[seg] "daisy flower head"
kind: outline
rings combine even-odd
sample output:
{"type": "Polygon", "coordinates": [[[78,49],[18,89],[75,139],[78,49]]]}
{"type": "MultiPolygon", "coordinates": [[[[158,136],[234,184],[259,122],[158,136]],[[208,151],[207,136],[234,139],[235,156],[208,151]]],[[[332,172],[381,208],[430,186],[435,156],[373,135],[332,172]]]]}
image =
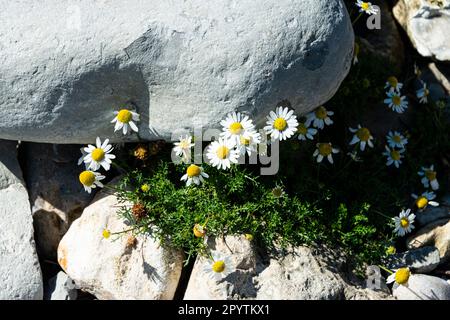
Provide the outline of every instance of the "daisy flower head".
{"type": "Polygon", "coordinates": [[[193,182],[196,185],[201,185],[199,184],[203,183],[205,178],[209,178],[209,175],[204,172],[203,173],[203,168],[194,164],[191,164],[187,169],[185,174],[184,174],[180,180],[182,181],[186,181],[186,186],[190,186],[193,182]]]}
{"type": "Polygon", "coordinates": [[[239,137],[239,141],[236,147],[240,154],[243,155],[246,153],[250,156],[253,152],[257,152],[257,148],[261,141],[261,135],[255,131],[248,131],[239,137]]]}
{"type": "Polygon", "coordinates": [[[404,268],[400,268],[390,275],[386,280],[387,284],[393,283],[394,282],[400,285],[408,286],[407,285],[408,281],[411,275],[410,269],[406,267],[404,268]]]}
{"type": "Polygon", "coordinates": [[[402,149],[405,148],[406,144],[408,143],[408,139],[405,137],[400,133],[396,131],[394,132],[390,131],[386,137],[389,147],[394,148],[398,148],[402,149]]]}
{"type": "Polygon", "coordinates": [[[114,130],[115,132],[121,130],[125,136],[129,131],[128,128],[129,126],[132,131],[138,132],[138,128],[135,122],[139,122],[140,118],[139,114],[134,111],[133,111],[126,109],[122,109],[119,111],[115,111],[114,113],[115,117],[111,122],[111,123],[115,123],[115,127],[114,130]]]}
{"type": "Polygon", "coordinates": [[[373,6],[371,2],[367,2],[359,0],[357,0],[356,5],[361,9],[358,11],[363,12],[369,15],[376,15],[378,12],[378,10],[373,6]]]}
{"type": "Polygon", "coordinates": [[[436,190],[435,191],[439,189],[439,183],[436,177],[437,177],[437,173],[434,169],[434,165],[432,165],[428,168],[424,167],[421,168],[422,170],[418,172],[419,176],[422,176],[421,182],[424,186],[425,188],[429,188],[431,185],[432,190],[436,190]]]}
{"type": "Polygon", "coordinates": [[[336,148],[333,148],[331,143],[319,143],[315,146],[317,147],[313,155],[313,157],[317,157],[317,162],[320,163],[325,157],[332,164],[334,163],[332,155],[337,153],[340,151],[336,148]]]}
{"type": "Polygon", "coordinates": [[[195,143],[192,143],[192,136],[188,135],[184,136],[186,137],[180,136],[179,141],[174,143],[174,147],[173,150],[174,152],[177,156],[182,158],[182,161],[187,162],[191,159],[191,148],[194,147],[195,143]]]}
{"type": "Polygon", "coordinates": [[[436,197],[435,193],[433,192],[425,192],[420,196],[419,196],[415,194],[410,195],[415,199],[415,204],[419,210],[424,210],[429,205],[436,207],[439,206],[439,202],[433,201],[436,197]]]}
{"type": "Polygon", "coordinates": [[[222,131],[221,136],[225,139],[233,139],[237,145],[238,144],[241,136],[245,133],[249,131],[254,131],[255,127],[251,119],[246,115],[240,113],[232,112],[227,115],[225,119],[220,122],[223,128],[222,127],[223,133],[222,131]]]}
{"type": "Polygon", "coordinates": [[[388,78],[385,86],[385,89],[389,89],[389,91],[394,91],[399,93],[401,89],[403,86],[403,84],[399,82],[397,78],[394,76],[392,76],[388,78]]]}
{"type": "Polygon", "coordinates": [[[103,184],[100,181],[106,178],[102,175],[100,173],[88,170],[87,170],[80,173],[79,178],[80,183],[82,184],[86,192],[91,193],[92,189],[96,188],[97,187],[103,188],[103,184]]]}
{"type": "Polygon", "coordinates": [[[403,236],[410,232],[414,229],[413,222],[414,224],[415,215],[411,213],[410,209],[405,210],[407,211],[403,210],[401,211],[398,217],[393,217],[395,227],[394,232],[399,236],[403,236]]]}
{"type": "Polygon", "coordinates": [[[267,118],[267,126],[263,127],[267,134],[270,135],[272,140],[279,140],[281,141],[286,140],[295,134],[296,130],[297,130],[298,122],[293,110],[289,110],[288,107],[284,108],[280,105],[275,112],[272,110],[267,118]]]}
{"type": "Polygon", "coordinates": [[[84,158],[84,161],[87,166],[87,169],[92,169],[90,170],[96,171],[102,167],[107,171],[109,170],[112,162],[111,160],[116,158],[115,155],[109,153],[113,150],[113,146],[109,144],[109,139],[105,139],[103,144],[98,136],[96,139],[96,145],[88,145],[84,150],[86,154],[84,158]]]}
{"type": "Polygon", "coordinates": [[[308,128],[312,123],[314,127],[318,128],[319,129],[323,129],[325,125],[329,125],[333,124],[333,122],[330,117],[335,114],[334,113],[333,111],[329,111],[323,106],[321,106],[312,112],[307,115],[307,119],[305,123],[305,124],[308,128]]]}
{"type": "Polygon", "coordinates": [[[393,148],[391,149],[387,146],[385,146],[385,152],[383,152],[383,156],[384,154],[387,158],[386,166],[391,166],[393,163],[396,168],[400,168],[399,167],[402,162],[402,160],[400,160],[404,157],[403,153],[405,152],[405,149],[400,149],[398,150],[393,148]]]}
{"type": "Polygon", "coordinates": [[[81,156],[78,160],[78,165],[82,165],[80,164],[84,163],[84,159],[87,154],[87,153],[84,149],[86,148],[84,147],[80,148],[80,150],[82,155],[81,156]]]}
{"type": "Polygon", "coordinates": [[[300,123],[297,129],[298,137],[298,139],[303,141],[308,140],[306,139],[313,140],[314,139],[314,135],[317,134],[318,130],[317,129],[308,127],[305,123],[300,123]]]}
{"type": "Polygon", "coordinates": [[[419,100],[420,103],[424,104],[428,103],[428,97],[430,94],[430,92],[428,88],[426,83],[422,81],[422,87],[418,90],[416,92],[416,96],[419,100]]]}
{"type": "Polygon", "coordinates": [[[233,272],[234,272],[235,268],[231,258],[230,257],[218,254],[213,259],[208,261],[204,268],[203,272],[213,280],[220,281],[225,278],[233,272]]]}
{"type": "Polygon", "coordinates": [[[359,143],[360,145],[360,150],[364,152],[366,145],[367,145],[372,148],[374,147],[372,140],[373,140],[373,137],[368,129],[364,127],[361,127],[361,125],[358,125],[357,129],[351,128],[348,129],[353,133],[354,133],[353,139],[351,140],[349,144],[352,145],[359,143]]]}
{"type": "Polygon", "coordinates": [[[279,187],[278,185],[274,187],[271,192],[272,192],[273,197],[276,198],[282,198],[285,194],[285,193],[284,189],[280,186],[279,187]]]}
{"type": "Polygon", "coordinates": [[[408,107],[408,101],[407,101],[405,96],[401,96],[398,92],[394,91],[390,91],[386,93],[387,97],[384,101],[385,105],[386,103],[390,109],[400,114],[404,112],[408,107]]]}
{"type": "Polygon", "coordinates": [[[238,163],[239,153],[236,149],[236,145],[234,141],[230,139],[226,140],[219,137],[218,141],[213,141],[209,146],[207,150],[207,154],[206,155],[210,163],[213,167],[217,167],[219,169],[229,169],[232,163],[238,163]]]}

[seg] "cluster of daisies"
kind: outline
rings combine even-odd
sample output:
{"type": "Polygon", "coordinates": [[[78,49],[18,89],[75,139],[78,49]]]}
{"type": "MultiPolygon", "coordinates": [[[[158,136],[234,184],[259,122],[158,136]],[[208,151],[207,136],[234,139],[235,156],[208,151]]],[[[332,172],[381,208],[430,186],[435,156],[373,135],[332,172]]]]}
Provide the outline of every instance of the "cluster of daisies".
{"type": "MultiPolygon", "coordinates": [[[[439,183],[437,179],[437,173],[434,168],[434,164],[429,167],[422,167],[418,174],[421,178],[421,182],[427,190],[420,195],[413,194],[411,195],[414,200],[414,204],[418,211],[420,213],[428,207],[429,205],[433,206],[437,206],[440,204],[434,200],[436,197],[435,191],[439,189],[439,183]]],[[[410,209],[400,211],[399,216],[394,218],[394,232],[399,236],[403,236],[411,232],[414,228],[414,220],[416,216],[410,211],[413,211],[410,209]]]]}
{"type": "MultiPolygon", "coordinates": [[[[114,148],[109,142],[109,138],[103,141],[97,136],[95,145],[89,145],[80,149],[82,154],[78,162],[78,165],[85,164],[85,170],[79,174],[79,180],[86,192],[91,193],[92,189],[98,187],[103,188],[102,180],[106,178],[98,171],[102,168],[106,171],[110,170],[112,162],[116,157],[112,152],[114,148]]],[[[134,132],[138,132],[137,122],[139,122],[140,115],[135,112],[127,109],[121,109],[123,110],[113,112],[115,116],[111,123],[114,123],[114,132],[120,131],[125,135],[134,132]]]]}

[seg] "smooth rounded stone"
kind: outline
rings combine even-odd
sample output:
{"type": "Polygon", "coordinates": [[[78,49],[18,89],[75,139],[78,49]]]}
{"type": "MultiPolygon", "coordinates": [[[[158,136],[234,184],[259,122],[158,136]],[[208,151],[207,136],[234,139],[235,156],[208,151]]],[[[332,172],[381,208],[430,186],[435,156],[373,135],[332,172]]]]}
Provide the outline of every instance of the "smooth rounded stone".
{"type": "Polygon", "coordinates": [[[99,192],[91,204],[83,212],[80,218],[74,221],[60,243],[58,249],[58,262],[63,269],[81,290],[91,293],[97,298],[102,300],[117,299],[133,299],[164,300],[173,299],[181,273],[183,262],[183,253],[162,245],[149,235],[139,235],[135,237],[129,232],[119,235],[112,235],[106,240],[102,234],[104,229],[108,229],[112,233],[130,229],[123,219],[118,216],[118,210],[125,204],[119,203],[115,194],[109,195],[105,192],[99,192]]]}
{"type": "Polygon", "coordinates": [[[272,258],[262,254],[243,236],[227,236],[223,239],[218,239],[209,238],[207,243],[213,257],[220,255],[229,256],[237,270],[220,281],[212,279],[203,271],[212,263],[203,257],[198,257],[194,265],[184,297],[185,300],[227,300],[232,299],[259,300],[263,299],[286,300],[311,299],[319,300],[328,299],[382,299],[389,298],[385,293],[349,286],[337,269],[340,263],[334,260],[335,266],[328,266],[323,260],[325,256],[305,247],[299,247],[272,258]]]}
{"type": "Polygon", "coordinates": [[[442,0],[439,5],[437,1],[423,0],[399,0],[393,10],[394,16],[407,33],[411,41],[421,55],[425,57],[432,57],[442,61],[450,61],[450,37],[448,31],[450,28],[450,0],[442,0]]]}
{"type": "Polygon", "coordinates": [[[434,270],[440,263],[440,257],[439,250],[434,247],[428,246],[420,248],[411,250],[404,252],[391,255],[386,258],[385,264],[387,268],[392,269],[398,269],[404,267],[409,267],[413,272],[422,273],[428,273],[434,270]]]}
{"type": "Polygon", "coordinates": [[[80,216],[83,210],[92,201],[93,195],[86,193],[80,183],[78,177],[83,167],[76,165],[81,154],[79,145],[60,145],[29,143],[24,143],[23,147],[25,162],[25,178],[29,192],[34,224],[36,245],[40,257],[48,260],[57,261],[57,250],[60,240],[67,231],[71,223],[80,216]]]}
{"type": "Polygon", "coordinates": [[[416,219],[415,219],[420,225],[424,226],[437,220],[448,218],[446,219],[450,219],[450,207],[445,206],[441,204],[440,206],[436,207],[429,206],[422,212],[418,212],[416,215],[416,219]]]}
{"type": "Polygon", "coordinates": [[[45,295],[44,300],[76,300],[78,295],[75,283],[63,272],[61,270],[57,275],[52,278],[48,281],[48,286],[45,291],[45,295]]]}
{"type": "Polygon", "coordinates": [[[412,236],[407,239],[407,245],[409,249],[418,248],[430,245],[436,247],[439,251],[440,258],[440,262],[443,263],[447,262],[450,258],[450,219],[441,219],[431,223],[420,229],[412,236]]]}
{"type": "Polygon", "coordinates": [[[0,140],[0,300],[39,300],[43,298],[43,286],[41,270],[36,252],[35,244],[33,236],[33,223],[27,191],[22,180],[22,173],[17,158],[17,142],[0,140]]]}
{"type": "Polygon", "coordinates": [[[46,0],[38,3],[5,2],[0,13],[3,31],[0,35],[0,111],[3,115],[0,124],[0,138],[49,143],[92,143],[96,137],[110,137],[116,142],[124,139],[120,133],[113,134],[113,111],[130,104],[134,105],[141,118],[139,136],[133,135],[129,139],[170,139],[174,132],[194,127],[215,128],[224,116],[231,111],[248,112],[260,124],[264,123],[266,114],[282,101],[289,104],[301,115],[330,100],[349,71],[352,58],[354,34],[346,8],[341,0],[263,0],[259,1],[247,0],[128,1],[46,0]]]}
{"type": "Polygon", "coordinates": [[[408,281],[408,286],[406,287],[402,285],[394,284],[393,289],[393,295],[399,300],[450,300],[450,285],[444,280],[440,278],[432,276],[420,274],[412,274],[408,281]]]}

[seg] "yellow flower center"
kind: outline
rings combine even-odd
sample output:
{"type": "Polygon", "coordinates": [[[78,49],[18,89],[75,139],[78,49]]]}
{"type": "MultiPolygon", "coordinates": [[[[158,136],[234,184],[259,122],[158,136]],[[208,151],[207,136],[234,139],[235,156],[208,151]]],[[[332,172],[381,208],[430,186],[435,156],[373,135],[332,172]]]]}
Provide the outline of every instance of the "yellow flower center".
{"type": "Polygon", "coordinates": [[[276,130],[280,131],[284,131],[286,129],[287,125],[287,121],[283,118],[280,117],[275,120],[273,126],[276,130]]]}
{"type": "Polygon", "coordinates": [[[221,146],[217,149],[216,153],[217,157],[222,160],[227,158],[229,154],[229,149],[225,146],[221,146]]]}
{"type": "Polygon", "coordinates": [[[109,238],[111,234],[109,230],[108,229],[104,229],[102,233],[103,238],[107,239],[109,238]]]}
{"type": "Polygon", "coordinates": [[[390,154],[392,159],[395,161],[396,161],[400,160],[401,156],[399,152],[396,150],[392,150],[390,154]]]}
{"type": "Polygon", "coordinates": [[[233,122],[229,127],[230,132],[234,135],[237,135],[241,133],[243,128],[242,124],[238,122],[233,122]]]}
{"type": "Polygon", "coordinates": [[[426,171],[425,174],[426,178],[430,181],[432,181],[436,179],[436,177],[437,173],[434,171],[428,170],[430,171],[426,171]]]}
{"type": "Polygon", "coordinates": [[[357,132],[356,134],[358,138],[362,141],[368,141],[370,138],[370,131],[366,128],[360,128],[357,132]]]}
{"type": "Polygon", "coordinates": [[[93,185],[95,181],[95,174],[91,171],[83,171],[79,176],[79,180],[83,185],[88,186],[88,187],[93,185]]]}
{"type": "Polygon", "coordinates": [[[396,248],[393,246],[389,246],[386,251],[386,252],[388,255],[392,255],[396,253],[396,248]]]}
{"type": "Polygon", "coordinates": [[[395,280],[398,284],[402,285],[407,283],[409,279],[410,276],[410,272],[408,268],[401,268],[397,270],[395,274],[395,280]]]}
{"type": "Polygon", "coordinates": [[[392,100],[393,104],[397,106],[401,105],[401,100],[400,96],[396,95],[395,94],[392,98],[392,100]]]}
{"type": "Polygon", "coordinates": [[[225,269],[225,262],[221,260],[217,261],[216,260],[212,266],[212,270],[217,273],[222,273],[225,269]]]}
{"type": "Polygon", "coordinates": [[[199,166],[192,164],[187,169],[187,173],[188,177],[195,177],[200,175],[201,171],[199,166]]]}
{"type": "Polygon", "coordinates": [[[195,226],[194,224],[193,232],[195,237],[200,238],[204,237],[206,233],[206,231],[201,225],[197,224],[195,226]]]}
{"type": "Polygon", "coordinates": [[[245,234],[245,238],[249,241],[252,241],[254,238],[255,237],[251,234],[245,234]]]}
{"type": "Polygon", "coordinates": [[[148,192],[150,189],[149,185],[148,184],[144,184],[141,186],[141,190],[144,192],[148,192]]]}
{"type": "Polygon", "coordinates": [[[322,107],[317,108],[315,112],[316,117],[319,119],[324,120],[327,116],[327,111],[325,107],[321,106],[322,107]]]}
{"type": "Polygon", "coordinates": [[[423,196],[419,197],[416,201],[416,206],[420,209],[421,209],[425,208],[428,204],[428,202],[429,202],[427,198],[423,196]]]}
{"type": "Polygon", "coordinates": [[[327,156],[331,154],[332,152],[332,147],[330,143],[320,143],[318,147],[318,148],[320,155],[325,156],[327,156]]]}
{"type": "Polygon", "coordinates": [[[91,154],[93,160],[97,162],[104,160],[105,154],[104,150],[100,148],[97,148],[93,150],[91,154]]]}
{"type": "Polygon", "coordinates": [[[123,109],[121,110],[120,110],[117,116],[118,121],[123,123],[127,123],[131,121],[132,117],[132,113],[128,110],[127,109],[123,109]]]}
{"type": "Polygon", "coordinates": [[[241,144],[246,146],[250,145],[251,140],[249,139],[251,138],[247,138],[243,136],[240,137],[240,142],[241,144]]]}
{"type": "Polygon", "coordinates": [[[398,135],[394,135],[392,139],[393,139],[394,142],[399,143],[401,142],[401,137],[398,135]]]}
{"type": "Polygon", "coordinates": [[[398,84],[398,79],[396,77],[392,76],[390,77],[389,77],[387,81],[388,81],[389,85],[394,88],[396,88],[398,84]]]}
{"type": "Polygon", "coordinates": [[[408,218],[405,217],[400,220],[400,224],[402,228],[406,228],[408,227],[410,223],[408,218]]]}
{"type": "Polygon", "coordinates": [[[369,10],[370,6],[368,2],[362,2],[361,7],[362,9],[366,11],[369,10]]]}
{"type": "Polygon", "coordinates": [[[304,135],[308,134],[307,133],[307,128],[304,124],[300,123],[302,124],[299,124],[298,129],[299,130],[297,130],[299,134],[304,135]]]}

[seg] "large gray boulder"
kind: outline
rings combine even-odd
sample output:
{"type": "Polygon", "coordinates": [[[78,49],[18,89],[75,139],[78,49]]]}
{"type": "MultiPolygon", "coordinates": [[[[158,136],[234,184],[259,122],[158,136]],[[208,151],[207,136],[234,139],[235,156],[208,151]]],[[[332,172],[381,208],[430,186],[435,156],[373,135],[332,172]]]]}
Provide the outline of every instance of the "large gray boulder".
{"type": "Polygon", "coordinates": [[[0,124],[0,138],[53,143],[85,143],[94,141],[96,136],[123,139],[119,134],[113,135],[112,112],[132,102],[141,116],[139,137],[143,139],[170,138],[172,132],[193,126],[216,127],[227,112],[237,110],[249,112],[259,122],[263,121],[267,113],[283,100],[288,100],[300,115],[308,112],[331,98],[348,72],[352,57],[354,35],[346,8],[341,0],[243,0],[131,1],[50,0],[31,2],[3,1],[0,16],[2,27],[0,34],[0,109],[3,118],[0,124]]]}
{"type": "Polygon", "coordinates": [[[12,141],[4,141],[0,140],[0,300],[30,300],[43,298],[43,285],[41,271],[35,247],[33,235],[33,222],[28,199],[28,194],[22,179],[22,173],[17,160],[17,143],[12,141]]]}

